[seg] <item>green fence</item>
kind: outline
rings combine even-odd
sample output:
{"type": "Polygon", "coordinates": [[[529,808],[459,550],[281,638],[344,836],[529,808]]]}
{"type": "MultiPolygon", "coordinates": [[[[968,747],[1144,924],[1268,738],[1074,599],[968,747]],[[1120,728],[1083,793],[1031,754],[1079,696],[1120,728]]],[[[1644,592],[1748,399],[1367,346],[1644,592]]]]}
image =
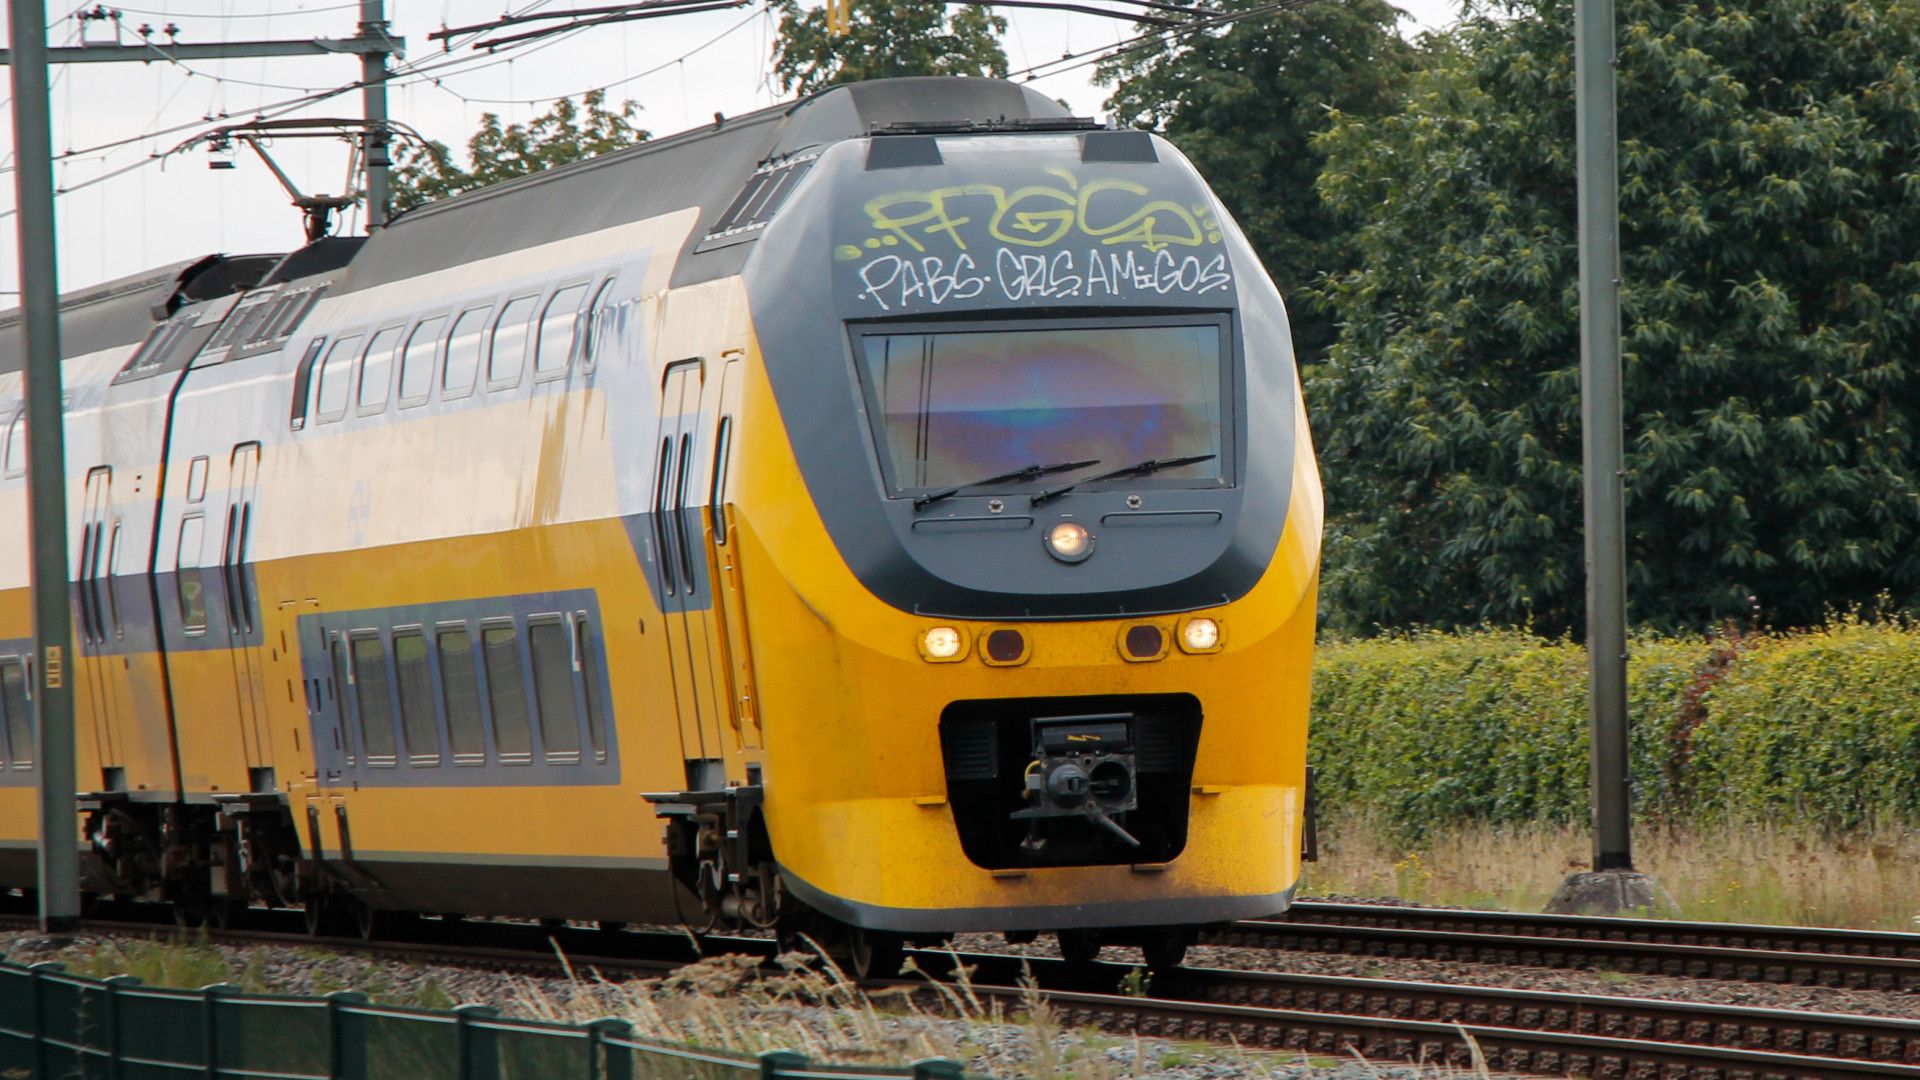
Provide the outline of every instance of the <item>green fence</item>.
{"type": "Polygon", "coordinates": [[[726,1080],[753,1076],[794,1080],[866,1080],[881,1077],[963,1080],[959,1064],[938,1059],[892,1068],[814,1064],[798,1054],[775,1052],[750,1057],[637,1041],[625,1021],[610,1019],[579,1025],[504,1018],[485,1005],[445,1011],[378,1006],[351,990],[315,998],[246,993],[225,983],[194,991],[147,986],[129,976],[99,980],[66,973],[60,964],[21,966],[0,962],[0,1080],[158,1080],[201,1076],[210,1080],[534,1080],[726,1080]]]}

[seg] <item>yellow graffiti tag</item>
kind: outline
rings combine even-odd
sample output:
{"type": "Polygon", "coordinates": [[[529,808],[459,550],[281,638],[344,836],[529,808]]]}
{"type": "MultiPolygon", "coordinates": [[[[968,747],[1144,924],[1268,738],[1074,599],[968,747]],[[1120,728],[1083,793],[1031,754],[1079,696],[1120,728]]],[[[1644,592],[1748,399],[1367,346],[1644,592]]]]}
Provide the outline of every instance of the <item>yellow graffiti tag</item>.
{"type": "Polygon", "coordinates": [[[1030,185],[1014,188],[982,183],[958,185],[923,191],[896,191],[870,199],[863,207],[874,232],[859,245],[843,244],[836,248],[836,257],[848,261],[888,247],[904,246],[915,252],[927,252],[929,245],[968,250],[962,228],[984,217],[988,235],[1000,244],[1029,248],[1051,247],[1077,235],[1105,245],[1137,244],[1153,253],[1173,245],[1193,247],[1221,241],[1220,224],[1206,205],[1186,206],[1170,199],[1156,198],[1148,188],[1132,181],[1109,178],[1084,183],[1065,168],[1047,168],[1064,186],[1030,185]]]}

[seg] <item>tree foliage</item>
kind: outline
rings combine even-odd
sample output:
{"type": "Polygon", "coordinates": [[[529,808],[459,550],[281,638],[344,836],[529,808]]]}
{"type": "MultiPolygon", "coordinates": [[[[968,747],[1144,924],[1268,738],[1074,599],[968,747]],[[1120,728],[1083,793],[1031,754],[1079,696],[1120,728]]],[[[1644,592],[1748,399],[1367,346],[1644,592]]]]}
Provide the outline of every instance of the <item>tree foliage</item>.
{"type": "Polygon", "coordinates": [[[798,0],[778,0],[774,7],[782,17],[772,56],[774,71],[783,90],[804,94],[837,84],[889,77],[940,75],[1005,76],[1008,62],[999,41],[1007,26],[1005,19],[975,5],[958,6],[950,13],[944,5],[917,0],[853,0],[851,26],[843,36],[829,32],[824,6],[802,10],[798,0]]]}
{"type": "MultiPolygon", "coordinates": [[[[1393,30],[1400,13],[1384,0],[1344,0],[1340,3],[1311,3],[1226,24],[1223,29],[1178,37],[1166,51],[1138,53],[1102,66],[1101,75],[1119,82],[1108,104],[1118,122],[1161,130],[1195,163],[1248,236],[1288,302],[1296,346],[1303,358],[1319,358],[1334,338],[1334,324],[1312,300],[1307,288],[1323,275],[1353,268],[1352,225],[1326,207],[1314,184],[1326,159],[1312,141],[1336,116],[1374,117],[1394,109],[1415,50],[1393,30]]],[[[1265,0],[1218,0],[1212,5],[1223,15],[1269,6],[1265,0]]]]}
{"type": "MultiPolygon", "coordinates": [[[[1920,294],[1920,0],[1623,0],[1620,15],[1619,103],[1630,602],[1636,622],[1695,627],[1757,608],[1773,624],[1804,625],[1887,590],[1898,607],[1920,601],[1920,483],[1913,452],[1920,407],[1914,345],[1920,294]]],[[[1385,116],[1340,115],[1321,140],[1323,200],[1360,220],[1361,265],[1324,288],[1342,335],[1307,387],[1328,482],[1327,607],[1344,626],[1529,622],[1551,634],[1579,626],[1583,610],[1577,280],[1571,0],[1518,0],[1505,12],[1469,18],[1412,81],[1404,108],[1385,116]]]]}
{"type": "Polygon", "coordinates": [[[632,123],[639,106],[625,100],[617,110],[606,107],[604,90],[586,93],[578,104],[567,98],[558,99],[548,112],[525,123],[503,125],[501,117],[491,112],[482,115],[480,126],[468,143],[468,166],[460,166],[446,145],[436,140],[424,146],[408,145],[400,152],[393,174],[394,209],[404,210],[445,197],[637,144],[650,136],[632,123]]]}

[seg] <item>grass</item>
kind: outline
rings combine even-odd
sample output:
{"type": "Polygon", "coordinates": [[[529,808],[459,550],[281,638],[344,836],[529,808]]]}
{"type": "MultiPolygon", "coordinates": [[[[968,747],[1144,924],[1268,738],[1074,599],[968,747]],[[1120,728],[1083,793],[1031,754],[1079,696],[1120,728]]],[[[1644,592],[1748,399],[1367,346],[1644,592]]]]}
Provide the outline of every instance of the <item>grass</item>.
{"type": "MultiPolygon", "coordinates": [[[[1635,834],[1635,861],[1677,904],[1678,918],[1913,931],[1920,928],[1920,836],[1889,828],[1837,835],[1781,823],[1641,827],[1635,834]]],[[[1585,826],[1460,827],[1436,835],[1408,850],[1383,839],[1385,831],[1360,818],[1328,822],[1321,830],[1321,862],[1307,865],[1303,895],[1391,896],[1424,902],[1533,911],[1542,910],[1568,872],[1587,868],[1591,842],[1585,826]]]]}
{"type": "MultiPolygon", "coordinates": [[[[1012,1006],[977,995],[963,967],[953,981],[929,981],[919,989],[868,993],[853,983],[828,959],[794,953],[779,959],[785,974],[763,977],[754,957],[713,956],[660,980],[616,983],[570,969],[563,992],[523,979],[505,1012],[573,1024],[611,1015],[631,1022],[637,1039],[751,1054],[776,1049],[795,1051],[817,1062],[875,1065],[938,1057],[964,1062],[969,1073],[1043,1080],[1126,1080],[1195,1065],[1256,1080],[1295,1075],[1299,1064],[1337,1065],[1366,1060],[1263,1051],[1205,1042],[1102,1033],[1092,1028],[1070,1029],[1031,984],[1012,1006]]],[[[1470,1067],[1418,1065],[1398,1074],[1437,1080],[1473,1080],[1489,1076],[1483,1063],[1470,1067]]]]}

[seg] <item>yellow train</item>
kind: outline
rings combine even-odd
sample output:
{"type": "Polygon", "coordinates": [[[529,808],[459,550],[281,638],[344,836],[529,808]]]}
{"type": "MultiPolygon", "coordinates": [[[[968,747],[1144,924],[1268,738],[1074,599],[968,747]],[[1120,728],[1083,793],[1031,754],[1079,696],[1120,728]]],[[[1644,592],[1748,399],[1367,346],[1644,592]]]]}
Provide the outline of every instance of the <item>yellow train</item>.
{"type": "MultiPolygon", "coordinates": [[[[1090,958],[1104,941],[1142,944],[1155,964],[1177,964],[1193,926],[1284,910],[1298,877],[1307,807],[1304,758],[1322,504],[1282,298],[1192,165],[1158,136],[1091,125],[1023,87],[981,78],[867,82],[426,207],[364,239],[330,238],[284,256],[206,257],[64,300],[84,888],[91,894],[166,899],[190,917],[226,918],[245,905],[304,906],[313,927],[435,913],[772,928],[841,937],[861,970],[887,965],[902,942],[964,931],[1057,932],[1068,955],[1090,958]]],[[[32,689],[19,344],[0,331],[0,859],[0,889],[33,886],[32,689]]]]}

